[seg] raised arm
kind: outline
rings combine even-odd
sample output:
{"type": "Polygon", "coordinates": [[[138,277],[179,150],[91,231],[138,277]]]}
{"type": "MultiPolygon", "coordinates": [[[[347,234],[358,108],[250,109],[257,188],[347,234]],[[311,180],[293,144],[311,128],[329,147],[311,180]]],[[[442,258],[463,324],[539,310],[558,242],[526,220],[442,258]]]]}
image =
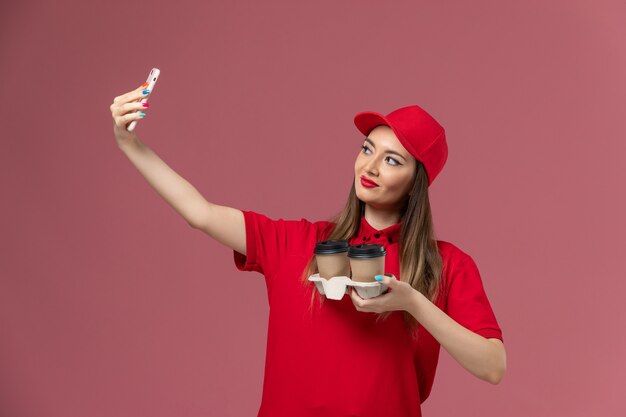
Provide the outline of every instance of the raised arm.
{"type": "Polygon", "coordinates": [[[216,240],[229,247],[245,255],[246,251],[246,242],[245,225],[243,213],[239,210],[210,203],[199,193],[197,189],[165,163],[160,157],[138,138],[134,132],[128,132],[125,127],[133,120],[138,120],[142,117],[133,112],[143,107],[138,101],[146,96],[139,89],[116,97],[110,108],[113,116],[114,124],[114,132],[118,146],[148,182],[168,204],[174,208],[192,227],[203,231],[216,240]]]}
{"type": "Polygon", "coordinates": [[[197,215],[197,220],[193,223],[193,227],[204,232],[216,240],[246,256],[246,234],[244,216],[241,210],[225,206],[216,205],[205,201],[207,205],[199,207],[197,215]]]}

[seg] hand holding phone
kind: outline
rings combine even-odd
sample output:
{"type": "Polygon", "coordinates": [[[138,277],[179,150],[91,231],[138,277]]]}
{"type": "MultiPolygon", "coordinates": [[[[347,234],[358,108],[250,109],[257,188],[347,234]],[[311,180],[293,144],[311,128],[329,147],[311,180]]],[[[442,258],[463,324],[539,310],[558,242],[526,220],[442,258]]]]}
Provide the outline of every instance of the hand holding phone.
{"type": "MultiPolygon", "coordinates": [[[[149,91],[150,96],[153,93],[155,86],[160,74],[160,70],[157,68],[152,68],[147,78],[146,82],[148,85],[145,89],[149,91]]],[[[134,130],[138,120],[134,120],[128,125],[127,130],[128,132],[132,132],[134,130]]],[[[139,102],[144,103],[148,102],[148,95],[139,102]]]]}

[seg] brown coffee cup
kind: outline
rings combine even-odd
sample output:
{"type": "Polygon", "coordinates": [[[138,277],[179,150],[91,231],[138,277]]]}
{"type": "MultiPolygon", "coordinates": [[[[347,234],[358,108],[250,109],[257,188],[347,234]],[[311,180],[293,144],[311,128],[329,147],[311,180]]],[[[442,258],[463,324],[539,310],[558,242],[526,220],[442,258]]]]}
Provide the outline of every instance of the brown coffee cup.
{"type": "Polygon", "coordinates": [[[319,276],[326,279],[329,279],[336,276],[350,276],[350,263],[347,257],[349,246],[349,242],[346,240],[327,240],[325,241],[317,242],[314,251],[319,272],[319,276]]]}
{"type": "Polygon", "coordinates": [[[383,245],[377,244],[360,244],[351,246],[347,254],[351,269],[351,277],[352,281],[361,282],[375,282],[375,275],[383,275],[384,273],[386,250],[383,245]]]}

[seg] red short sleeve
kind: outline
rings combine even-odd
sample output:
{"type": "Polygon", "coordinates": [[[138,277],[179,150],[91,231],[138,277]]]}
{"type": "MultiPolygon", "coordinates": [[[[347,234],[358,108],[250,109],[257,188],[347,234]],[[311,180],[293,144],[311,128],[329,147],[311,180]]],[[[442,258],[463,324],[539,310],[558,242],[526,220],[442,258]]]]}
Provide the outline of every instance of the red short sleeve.
{"type": "Polygon", "coordinates": [[[244,217],[246,236],[246,256],[233,249],[234,261],[237,269],[241,271],[255,271],[263,274],[263,269],[257,257],[257,248],[259,245],[259,239],[256,237],[261,234],[261,229],[268,228],[267,222],[261,218],[260,214],[249,211],[242,210],[244,217]]]}
{"type": "Polygon", "coordinates": [[[497,338],[503,341],[502,333],[488,299],[477,267],[472,257],[468,256],[456,265],[450,266],[452,270],[448,271],[449,277],[447,292],[447,314],[457,322],[472,331],[486,338],[497,338]]]}
{"type": "Polygon", "coordinates": [[[296,220],[272,219],[262,214],[251,211],[242,211],[244,216],[246,233],[246,256],[233,250],[234,262],[239,271],[256,271],[268,277],[274,275],[280,267],[284,269],[289,265],[285,265],[285,258],[287,254],[296,254],[311,255],[315,239],[315,226],[306,219],[296,220]]]}

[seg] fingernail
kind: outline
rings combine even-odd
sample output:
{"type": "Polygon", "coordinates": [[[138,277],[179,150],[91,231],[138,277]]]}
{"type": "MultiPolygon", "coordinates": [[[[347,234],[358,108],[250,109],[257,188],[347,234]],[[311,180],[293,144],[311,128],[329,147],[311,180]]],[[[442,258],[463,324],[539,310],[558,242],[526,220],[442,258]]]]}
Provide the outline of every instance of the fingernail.
{"type": "Polygon", "coordinates": [[[145,117],[145,113],[141,112],[139,112],[139,114],[141,117],[145,117]]]}
{"type": "Polygon", "coordinates": [[[139,87],[144,88],[148,86],[148,82],[145,82],[139,87]]]}
{"type": "Polygon", "coordinates": [[[149,93],[151,91],[147,89],[142,92],[144,95],[145,95],[149,93]]]}
{"type": "Polygon", "coordinates": [[[379,275],[375,276],[375,279],[378,281],[382,281],[383,279],[383,277],[379,275]]]}
{"type": "Polygon", "coordinates": [[[143,107],[149,107],[149,103],[145,102],[147,103],[142,103],[143,107]]]}

